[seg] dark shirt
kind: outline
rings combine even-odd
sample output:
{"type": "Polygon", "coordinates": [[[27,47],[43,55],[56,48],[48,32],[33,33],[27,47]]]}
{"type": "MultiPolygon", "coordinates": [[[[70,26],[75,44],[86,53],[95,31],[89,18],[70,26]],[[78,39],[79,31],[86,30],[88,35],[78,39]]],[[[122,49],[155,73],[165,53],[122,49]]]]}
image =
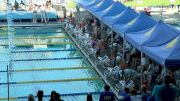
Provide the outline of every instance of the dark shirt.
{"type": "Polygon", "coordinates": [[[162,86],[161,90],[160,91],[160,95],[161,101],[174,101],[174,100],[176,96],[174,91],[173,88],[172,89],[169,85],[167,86],[162,86]]]}
{"type": "Polygon", "coordinates": [[[121,97],[122,96],[125,98],[121,101],[131,101],[131,100],[130,96],[126,93],[121,93],[121,97]]]}
{"type": "Polygon", "coordinates": [[[114,101],[115,100],[115,96],[114,93],[110,92],[103,92],[100,94],[100,98],[99,101],[114,101]]]}
{"type": "Polygon", "coordinates": [[[142,99],[142,101],[146,101],[148,97],[150,94],[148,93],[143,93],[141,97],[142,99]]]}
{"type": "Polygon", "coordinates": [[[151,96],[148,96],[148,97],[146,101],[155,101],[155,97],[151,96]]]}

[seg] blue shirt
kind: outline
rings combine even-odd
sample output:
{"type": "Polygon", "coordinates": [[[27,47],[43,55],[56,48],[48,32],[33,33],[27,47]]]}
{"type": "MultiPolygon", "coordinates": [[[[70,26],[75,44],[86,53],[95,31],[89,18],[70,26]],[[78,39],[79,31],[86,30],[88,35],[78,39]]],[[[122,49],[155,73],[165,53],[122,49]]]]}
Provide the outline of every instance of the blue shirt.
{"type": "Polygon", "coordinates": [[[114,101],[115,100],[115,96],[114,93],[110,92],[103,92],[100,94],[100,98],[99,101],[114,101]]]}
{"type": "Polygon", "coordinates": [[[155,97],[151,96],[149,96],[146,101],[155,101],[155,97]]]}
{"type": "Polygon", "coordinates": [[[131,101],[131,98],[130,97],[127,93],[123,92],[125,93],[121,93],[121,97],[122,96],[125,98],[121,101],[131,101]]]}

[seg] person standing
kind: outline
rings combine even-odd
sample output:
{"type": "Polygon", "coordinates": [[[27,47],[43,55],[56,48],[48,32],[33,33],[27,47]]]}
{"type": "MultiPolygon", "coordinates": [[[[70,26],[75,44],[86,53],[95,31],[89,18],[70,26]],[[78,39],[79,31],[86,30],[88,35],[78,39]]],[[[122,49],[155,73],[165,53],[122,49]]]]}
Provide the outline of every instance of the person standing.
{"type": "Polygon", "coordinates": [[[164,83],[161,85],[156,85],[153,90],[152,94],[155,98],[156,101],[174,101],[176,97],[180,96],[179,95],[179,91],[178,88],[174,85],[172,83],[172,79],[171,75],[166,75],[164,78],[164,83]]]}
{"type": "Polygon", "coordinates": [[[33,7],[33,23],[37,23],[37,8],[35,4],[33,7]]]}
{"type": "Polygon", "coordinates": [[[45,5],[42,5],[40,9],[41,11],[40,10],[41,16],[41,22],[47,22],[45,9],[45,5]]]}
{"type": "Polygon", "coordinates": [[[123,96],[123,100],[121,101],[131,101],[131,99],[129,93],[129,88],[125,88],[124,91],[125,92],[123,92],[119,95],[123,96]]]}
{"type": "Polygon", "coordinates": [[[37,93],[38,101],[43,101],[44,93],[42,90],[39,90],[37,93]]]}
{"type": "Polygon", "coordinates": [[[66,18],[66,9],[63,5],[62,7],[63,13],[64,18],[66,18]]]}
{"type": "Polygon", "coordinates": [[[105,91],[100,94],[100,98],[99,101],[114,101],[115,100],[115,96],[113,92],[110,91],[110,86],[106,85],[105,85],[104,89],[105,91]]]}
{"type": "Polygon", "coordinates": [[[92,94],[88,94],[87,97],[87,101],[93,101],[92,94]]]}
{"type": "Polygon", "coordinates": [[[35,101],[34,96],[31,94],[29,94],[28,99],[28,101],[35,101]]]}

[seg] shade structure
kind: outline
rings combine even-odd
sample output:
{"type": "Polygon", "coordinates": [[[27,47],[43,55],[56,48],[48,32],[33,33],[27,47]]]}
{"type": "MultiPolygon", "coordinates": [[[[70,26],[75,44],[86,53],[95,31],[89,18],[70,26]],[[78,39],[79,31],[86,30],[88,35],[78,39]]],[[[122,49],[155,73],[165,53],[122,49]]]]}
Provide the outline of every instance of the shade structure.
{"type": "Polygon", "coordinates": [[[112,5],[114,2],[114,0],[102,0],[102,1],[93,6],[85,8],[87,9],[87,10],[93,14],[95,13],[93,12],[97,12],[105,9],[112,5]]]}
{"type": "Polygon", "coordinates": [[[159,21],[156,25],[148,29],[136,32],[132,32],[128,33],[125,34],[125,39],[137,49],[141,51],[141,49],[142,45],[155,46],[157,46],[168,42],[177,36],[178,34],[175,30],[161,21],[159,21]],[[159,40],[160,39],[162,40],[159,40]]]}
{"type": "Polygon", "coordinates": [[[113,16],[117,15],[126,9],[127,7],[122,4],[118,1],[116,1],[116,2],[107,8],[101,11],[95,12],[94,11],[94,15],[100,19],[102,19],[103,16],[113,16]]]}
{"type": "Polygon", "coordinates": [[[125,23],[127,23],[133,19],[138,16],[138,13],[134,11],[134,10],[129,7],[127,7],[126,10],[123,11],[117,15],[112,16],[108,16],[108,15],[103,17],[102,19],[105,24],[110,27],[112,27],[114,24],[119,22],[120,24],[120,22],[124,24],[125,23]]]}
{"type": "Polygon", "coordinates": [[[151,58],[156,61],[160,64],[168,68],[173,68],[180,69],[180,36],[178,36],[176,37],[167,43],[157,46],[142,46],[142,51],[151,58]]]}
{"type": "Polygon", "coordinates": [[[124,34],[127,33],[132,32],[136,32],[151,28],[152,27],[156,25],[157,23],[156,21],[148,16],[144,13],[141,13],[140,15],[129,22],[125,24],[118,23],[113,25],[113,30],[122,37],[124,37],[124,34]]]}

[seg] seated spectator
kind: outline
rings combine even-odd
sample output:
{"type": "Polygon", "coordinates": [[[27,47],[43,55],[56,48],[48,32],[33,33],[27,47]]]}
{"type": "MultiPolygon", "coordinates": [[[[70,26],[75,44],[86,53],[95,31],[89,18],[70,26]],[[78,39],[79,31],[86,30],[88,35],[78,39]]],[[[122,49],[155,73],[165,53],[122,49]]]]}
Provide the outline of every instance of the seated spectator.
{"type": "Polygon", "coordinates": [[[31,94],[29,94],[28,99],[28,101],[35,101],[34,96],[31,94]]]}
{"type": "Polygon", "coordinates": [[[155,98],[156,101],[174,101],[176,97],[180,96],[179,95],[179,91],[177,87],[172,84],[172,77],[170,75],[166,75],[164,78],[164,83],[161,85],[156,85],[153,90],[152,94],[155,98]]]}
{"type": "Polygon", "coordinates": [[[131,99],[129,95],[129,88],[125,88],[124,91],[125,92],[123,92],[119,95],[123,96],[123,100],[121,101],[131,101],[131,99]]]}
{"type": "Polygon", "coordinates": [[[134,88],[131,92],[132,96],[131,97],[131,101],[141,101],[141,96],[136,94],[138,93],[137,92],[134,88]]]}
{"type": "Polygon", "coordinates": [[[99,101],[114,101],[115,100],[115,96],[113,92],[110,91],[110,86],[106,85],[104,88],[105,91],[100,94],[100,98],[99,101]]]}
{"type": "Polygon", "coordinates": [[[61,94],[57,93],[55,95],[55,101],[65,101],[63,100],[62,100],[60,95],[61,94]]]}
{"type": "Polygon", "coordinates": [[[87,97],[87,101],[93,101],[92,94],[88,94],[87,97]]]}
{"type": "Polygon", "coordinates": [[[44,92],[41,90],[40,89],[37,93],[38,101],[43,101],[44,92]]]}
{"type": "Polygon", "coordinates": [[[55,98],[55,96],[56,92],[54,91],[51,92],[51,97],[49,101],[56,101],[55,98]]]}

